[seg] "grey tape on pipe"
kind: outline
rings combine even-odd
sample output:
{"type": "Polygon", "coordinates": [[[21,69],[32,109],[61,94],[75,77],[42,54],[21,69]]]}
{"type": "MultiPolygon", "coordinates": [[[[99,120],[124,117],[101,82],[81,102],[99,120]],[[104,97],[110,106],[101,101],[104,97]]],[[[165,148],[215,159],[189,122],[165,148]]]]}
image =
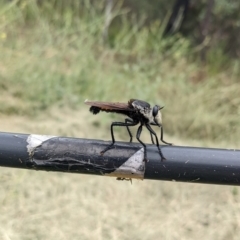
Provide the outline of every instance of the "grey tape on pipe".
{"type": "Polygon", "coordinates": [[[125,162],[118,168],[113,172],[108,174],[104,174],[107,176],[111,176],[114,177],[130,179],[134,178],[137,179],[144,179],[145,167],[145,162],[143,161],[144,157],[144,149],[142,148],[136,152],[125,162]]]}
{"type": "Polygon", "coordinates": [[[29,154],[29,155],[31,158],[33,154],[36,147],[37,148],[39,146],[45,141],[55,137],[56,136],[42,135],[38,135],[32,134],[28,136],[27,141],[28,145],[27,146],[27,150],[29,154]]]}

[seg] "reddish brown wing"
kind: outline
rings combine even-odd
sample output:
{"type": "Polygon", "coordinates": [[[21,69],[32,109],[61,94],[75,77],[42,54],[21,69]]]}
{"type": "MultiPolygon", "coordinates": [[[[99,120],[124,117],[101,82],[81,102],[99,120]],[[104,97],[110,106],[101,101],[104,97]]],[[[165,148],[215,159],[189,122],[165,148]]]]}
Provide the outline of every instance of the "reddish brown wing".
{"type": "Polygon", "coordinates": [[[134,111],[134,109],[127,103],[122,103],[114,102],[116,103],[107,102],[91,101],[86,100],[85,103],[85,104],[96,107],[100,108],[102,110],[112,110],[127,111],[125,110],[130,111],[134,111]]]}

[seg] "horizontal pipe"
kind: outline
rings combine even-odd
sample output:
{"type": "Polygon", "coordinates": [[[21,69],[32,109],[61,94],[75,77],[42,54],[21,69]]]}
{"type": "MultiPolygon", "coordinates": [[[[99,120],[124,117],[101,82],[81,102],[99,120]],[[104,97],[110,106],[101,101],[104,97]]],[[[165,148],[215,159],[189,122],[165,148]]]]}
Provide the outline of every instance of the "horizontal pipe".
{"type": "Polygon", "coordinates": [[[147,145],[147,150],[148,162],[143,162],[143,150],[141,145],[136,143],[129,143],[117,142],[114,148],[108,151],[103,156],[99,154],[110,142],[105,141],[40,135],[12,133],[2,133],[0,135],[0,166],[30,169],[37,170],[56,171],[109,176],[113,176],[120,180],[127,180],[132,178],[176,181],[215,184],[236,185],[240,185],[240,151],[233,149],[229,150],[225,149],[201,148],[191,147],[169,146],[164,145],[160,148],[166,160],[161,161],[157,147],[153,145],[147,145]]]}

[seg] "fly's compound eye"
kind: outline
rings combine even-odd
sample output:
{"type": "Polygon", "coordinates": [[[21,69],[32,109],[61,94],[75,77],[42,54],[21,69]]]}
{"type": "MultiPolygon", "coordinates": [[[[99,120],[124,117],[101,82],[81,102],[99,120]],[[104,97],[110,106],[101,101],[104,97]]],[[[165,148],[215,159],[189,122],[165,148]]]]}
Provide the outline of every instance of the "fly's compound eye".
{"type": "Polygon", "coordinates": [[[156,114],[157,115],[159,110],[159,106],[155,105],[153,108],[152,113],[154,118],[155,116],[156,118],[156,114]]]}

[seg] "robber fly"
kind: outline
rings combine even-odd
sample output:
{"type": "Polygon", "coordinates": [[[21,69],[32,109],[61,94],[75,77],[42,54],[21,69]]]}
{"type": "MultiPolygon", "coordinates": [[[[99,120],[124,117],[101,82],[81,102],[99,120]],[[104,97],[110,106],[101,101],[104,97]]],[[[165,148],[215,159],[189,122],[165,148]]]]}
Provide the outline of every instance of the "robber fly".
{"type": "Polygon", "coordinates": [[[130,137],[130,142],[132,142],[132,134],[129,127],[134,126],[140,124],[137,131],[136,137],[139,142],[143,145],[144,151],[144,161],[147,161],[146,145],[140,140],[140,136],[142,131],[142,127],[145,126],[149,131],[151,136],[151,140],[154,145],[153,135],[156,140],[156,145],[162,160],[165,159],[160,148],[158,138],[155,132],[150,125],[160,126],[161,130],[161,134],[160,138],[162,142],[168,145],[173,145],[170,143],[168,143],[163,140],[163,130],[161,113],[160,111],[163,107],[156,105],[152,108],[151,108],[150,104],[144,101],[134,99],[130,99],[127,103],[114,103],[108,102],[90,101],[86,100],[84,104],[91,105],[90,110],[93,114],[97,114],[101,111],[110,112],[127,115],[129,117],[125,119],[125,122],[113,122],[111,125],[111,131],[112,143],[106,148],[101,152],[102,155],[113,147],[115,143],[115,139],[113,131],[113,126],[122,126],[126,127],[130,137]]]}

